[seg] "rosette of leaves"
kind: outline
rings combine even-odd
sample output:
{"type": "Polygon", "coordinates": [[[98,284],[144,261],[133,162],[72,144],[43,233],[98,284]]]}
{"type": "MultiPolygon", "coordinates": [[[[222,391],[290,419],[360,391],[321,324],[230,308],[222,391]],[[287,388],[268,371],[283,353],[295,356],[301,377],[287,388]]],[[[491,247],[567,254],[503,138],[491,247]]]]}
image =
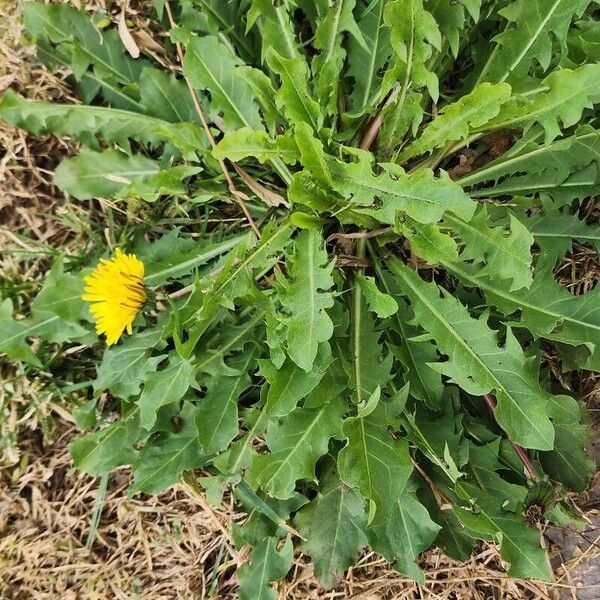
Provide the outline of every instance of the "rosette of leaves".
{"type": "MultiPolygon", "coordinates": [[[[66,71],[80,104],[45,104],[6,91],[0,101],[0,117],[17,127],[78,139],[82,151],[59,164],[55,183],[75,199],[106,198],[153,218],[173,210],[186,217],[179,229],[142,239],[149,229],[132,225],[122,239],[147,265],[146,285],[160,285],[173,297],[140,320],[137,333],[100,355],[89,403],[76,411],[81,426],[92,430],[71,442],[75,466],[95,476],[127,464],[134,470],[131,492],[156,493],[183,478],[197,486],[197,474],[213,498],[227,488],[248,511],[248,518],[235,532],[236,543],[253,547],[239,574],[241,599],[275,598],[272,584],[289,570],[294,549],[308,554],[323,585],[332,587],[367,545],[387,558],[401,573],[422,581],[418,555],[432,545],[465,560],[478,538],[497,543],[513,577],[549,578],[539,529],[525,519],[530,480],[549,480],[558,497],[543,518],[562,524],[570,519],[566,491],[585,489],[594,467],[584,451],[589,432],[583,405],[540,368],[540,343],[569,355],[568,367],[600,371],[600,291],[574,296],[554,279],[554,268],[577,241],[598,246],[600,228],[580,218],[582,204],[598,192],[600,135],[597,125],[600,79],[597,46],[588,41],[596,8],[589,0],[442,1],[414,0],[185,0],[156,3],[153,31],[164,31],[158,48],[142,45],[142,57],[131,58],[109,18],[89,16],[66,5],[25,4],[25,26],[47,68],[66,71]],[[193,225],[205,215],[201,232],[193,225]]],[[[44,347],[93,342],[87,312],[79,300],[80,276],[57,262],[25,319],[15,319],[10,298],[2,302],[0,351],[35,368],[46,367],[44,347]]]]}

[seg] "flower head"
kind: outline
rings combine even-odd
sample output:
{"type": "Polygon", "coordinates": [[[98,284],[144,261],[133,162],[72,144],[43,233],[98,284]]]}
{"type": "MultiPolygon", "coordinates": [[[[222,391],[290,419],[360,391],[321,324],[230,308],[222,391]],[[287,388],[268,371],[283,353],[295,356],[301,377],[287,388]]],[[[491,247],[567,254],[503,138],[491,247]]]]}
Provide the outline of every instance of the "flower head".
{"type": "Polygon", "coordinates": [[[102,259],[92,274],[84,278],[85,287],[82,299],[91,302],[90,310],[96,322],[96,333],[105,334],[107,345],[115,344],[126,328],[128,333],[132,334],[132,323],[146,301],[146,295],[143,285],[144,265],[134,254],[126,254],[117,248],[114,257],[110,259],[102,259]]]}

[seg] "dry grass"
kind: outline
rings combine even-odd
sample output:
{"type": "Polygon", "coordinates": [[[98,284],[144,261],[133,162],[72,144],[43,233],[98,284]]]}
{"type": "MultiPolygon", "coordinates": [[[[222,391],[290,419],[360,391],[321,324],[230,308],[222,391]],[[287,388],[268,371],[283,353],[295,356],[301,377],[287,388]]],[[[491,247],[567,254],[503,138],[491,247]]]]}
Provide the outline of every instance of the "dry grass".
{"type": "MultiPolygon", "coordinates": [[[[0,476],[0,597],[7,600],[161,600],[217,598],[234,599],[236,557],[227,552],[228,541],[223,532],[242,517],[229,502],[214,509],[178,488],[156,497],[127,498],[128,472],[120,471],[111,475],[95,540],[90,549],[85,548],[99,483],[73,470],[66,445],[75,432],[68,411],[50,397],[44,377],[30,378],[26,371],[0,363],[0,438],[4,468],[0,476]]],[[[428,581],[421,586],[398,575],[387,563],[373,553],[364,554],[334,590],[325,591],[317,585],[306,557],[297,556],[290,574],[277,588],[277,600],[348,599],[359,600],[426,599],[457,600],[579,598],[600,598],[600,586],[592,574],[600,572],[600,551],[576,535],[553,530],[549,535],[561,544],[552,550],[556,579],[553,585],[510,580],[494,546],[483,543],[468,563],[459,564],[432,550],[421,559],[428,581]]],[[[94,206],[68,204],[53,184],[51,173],[61,158],[73,152],[76,146],[49,136],[37,138],[0,124],[0,268],[3,284],[16,288],[26,301],[49,266],[53,247],[72,253],[85,234],[85,216],[94,206]]],[[[72,99],[61,79],[35,64],[31,47],[23,43],[15,2],[4,0],[0,7],[0,91],[9,86],[31,97],[64,101],[72,99]]],[[[558,274],[578,294],[596,283],[596,254],[577,246],[558,274]]],[[[600,389],[596,378],[586,374],[572,383],[595,407],[600,389]]],[[[600,493],[593,490],[580,501],[593,525],[598,525],[596,510],[600,493]]]]}
{"type": "MultiPolygon", "coordinates": [[[[64,425],[62,435],[49,447],[43,444],[39,430],[21,436],[22,463],[5,472],[0,499],[0,595],[5,600],[114,600],[140,598],[147,600],[202,599],[210,597],[233,600],[236,587],[235,572],[236,560],[227,554],[227,538],[220,530],[243,518],[229,503],[206,510],[200,502],[180,489],[173,489],[157,497],[127,498],[128,473],[120,470],[111,477],[96,538],[90,551],[85,546],[99,482],[72,470],[66,444],[76,431],[64,425]],[[210,596],[212,585],[216,594],[210,596]]],[[[580,598],[596,598],[598,588],[575,587],[573,580],[577,566],[594,564],[598,554],[593,546],[584,553],[576,552],[567,570],[561,567],[561,558],[557,553],[555,562],[557,581],[551,586],[536,582],[522,582],[508,579],[494,547],[483,544],[467,564],[455,563],[436,551],[428,551],[421,562],[427,576],[426,585],[419,585],[398,575],[386,562],[372,553],[365,554],[335,590],[326,591],[319,587],[306,558],[298,555],[289,576],[278,588],[278,600],[301,600],[347,598],[356,600],[423,599],[486,600],[490,598],[519,599],[548,599],[578,589],[580,598]],[[592,595],[580,595],[587,590],[592,595]]]]}

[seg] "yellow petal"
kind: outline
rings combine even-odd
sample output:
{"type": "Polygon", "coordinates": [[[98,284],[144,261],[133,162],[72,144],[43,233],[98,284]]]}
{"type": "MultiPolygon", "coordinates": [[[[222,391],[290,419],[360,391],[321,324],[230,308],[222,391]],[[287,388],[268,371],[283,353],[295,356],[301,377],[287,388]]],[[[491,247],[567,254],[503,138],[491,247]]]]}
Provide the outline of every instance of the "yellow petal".
{"type": "Polygon", "coordinates": [[[96,333],[105,335],[107,345],[115,344],[124,332],[132,333],[132,323],[146,301],[146,294],[143,286],[144,264],[134,255],[125,253],[118,247],[112,259],[101,259],[95,270],[89,275],[84,278],[85,286],[82,299],[91,302],[90,311],[96,322],[96,333]]]}

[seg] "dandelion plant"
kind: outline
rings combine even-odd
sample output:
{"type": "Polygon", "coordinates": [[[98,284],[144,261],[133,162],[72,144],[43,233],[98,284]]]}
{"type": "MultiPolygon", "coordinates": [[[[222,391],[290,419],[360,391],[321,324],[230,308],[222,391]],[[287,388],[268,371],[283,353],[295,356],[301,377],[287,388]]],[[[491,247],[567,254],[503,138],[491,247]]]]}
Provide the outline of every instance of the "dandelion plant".
{"type": "Polygon", "coordinates": [[[598,110],[600,83],[598,4],[588,0],[154,0],[154,13],[116,25],[112,16],[91,15],[65,4],[25,3],[24,25],[47,68],[64,74],[79,103],[39,103],[8,89],[0,99],[0,118],[35,134],[50,133],[80,142],[80,150],[56,168],[55,184],[75,202],[98,201],[120,209],[109,236],[91,242],[83,272],[66,257],[55,262],[25,318],[17,318],[9,297],[0,304],[0,351],[31,368],[52,371],[49,348],[62,353],[75,344],[86,344],[96,364],[86,403],[74,411],[83,432],[69,445],[75,466],[96,477],[127,465],[132,473],[130,492],[154,494],[183,480],[216,500],[227,492],[248,516],[234,527],[234,544],[251,548],[237,574],[241,600],[274,599],[273,583],[287,574],[295,551],[309,556],[322,586],[333,587],[366,547],[384,556],[402,574],[423,582],[418,555],[434,545],[455,559],[468,559],[476,539],[498,543],[510,577],[548,579],[550,575],[541,536],[544,522],[578,525],[567,494],[584,490],[595,467],[584,451],[590,432],[584,404],[553,375],[558,369],[600,371],[600,288],[576,296],[558,281],[554,272],[576,241],[597,249],[600,230],[586,209],[600,189],[598,110]],[[543,495],[536,520],[527,517],[543,495]]]}

